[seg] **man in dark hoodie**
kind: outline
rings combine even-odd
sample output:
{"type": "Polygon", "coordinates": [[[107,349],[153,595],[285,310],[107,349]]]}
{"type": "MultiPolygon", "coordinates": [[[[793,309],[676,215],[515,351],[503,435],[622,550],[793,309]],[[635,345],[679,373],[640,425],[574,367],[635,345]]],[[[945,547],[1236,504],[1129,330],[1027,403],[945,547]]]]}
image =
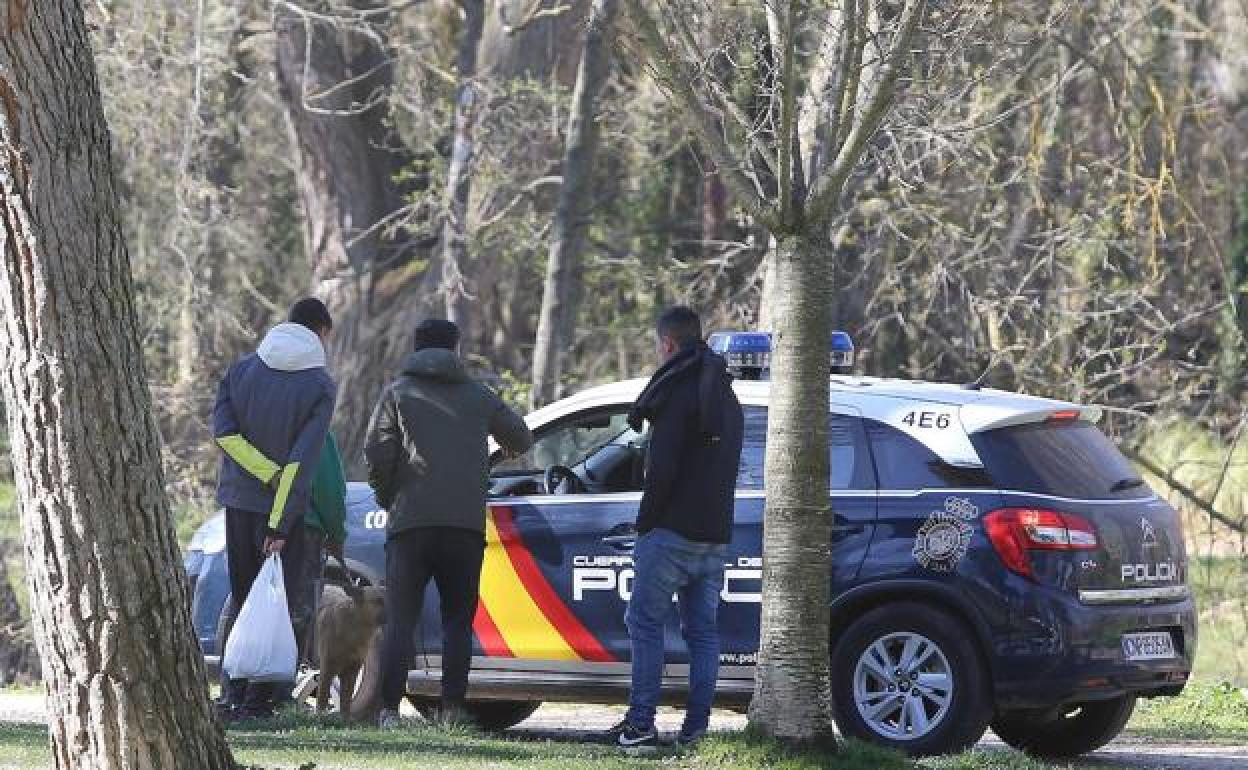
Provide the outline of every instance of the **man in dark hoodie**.
{"type": "Polygon", "coordinates": [[[386,549],[386,628],[383,650],[381,727],[397,724],[398,708],[406,688],[415,625],[419,620],[426,587],[431,578],[436,582],[441,601],[443,632],[441,712],[449,718],[461,714],[469,673],[474,618],[485,542],[484,535],[489,466],[487,438],[492,435],[503,449],[515,453],[526,451],[534,440],[523,419],[488,388],[469,378],[457,353],[459,329],[447,320],[426,320],[415,329],[415,352],[406,360],[400,377],[383,391],[371,420],[366,450],[370,481],[380,505],[389,512],[386,549]]]}
{"type": "MultiPolygon", "coordinates": [[[[214,436],[223,453],[216,500],[226,509],[227,558],[234,607],[241,608],[267,555],[281,552],[289,601],[299,584],[304,558],[303,517],[308,505],[310,480],[319,460],[335,403],[335,386],[327,372],[324,344],[332,329],[332,320],[325,304],[314,298],[303,299],[293,305],[287,322],[271,328],[256,351],[234,362],[220,383],[213,411],[214,436]]],[[[228,718],[262,718],[273,714],[274,684],[229,680],[222,704],[228,718]]]]}
{"type": "Polygon", "coordinates": [[[673,610],[672,599],[676,596],[682,630],[690,654],[689,689],[685,719],[677,741],[683,745],[695,744],[706,732],[717,679],[719,651],[717,615],[727,549],[732,536],[735,489],[743,438],[743,413],[733,391],[725,360],[705,346],[698,314],[686,307],[673,307],[662,314],[657,324],[657,351],[663,362],[629,412],[630,427],[640,432],[645,422],[650,424],[643,495],[637,521],[638,536],[633,556],[635,576],[625,619],[629,629],[632,651],[632,683],[629,709],[624,720],[608,733],[609,738],[626,750],[644,750],[658,746],[654,722],[664,664],[664,625],[673,610]]]}

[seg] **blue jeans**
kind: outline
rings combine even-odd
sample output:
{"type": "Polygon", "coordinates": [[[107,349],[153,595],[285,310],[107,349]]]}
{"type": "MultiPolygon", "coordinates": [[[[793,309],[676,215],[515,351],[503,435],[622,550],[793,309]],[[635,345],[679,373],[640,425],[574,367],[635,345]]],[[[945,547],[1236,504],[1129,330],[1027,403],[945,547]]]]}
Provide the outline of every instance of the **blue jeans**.
{"type": "Polygon", "coordinates": [[[667,529],[655,529],[638,537],[633,556],[635,571],[632,593],[625,616],[630,635],[632,658],[632,684],[627,719],[635,728],[646,729],[653,727],[661,686],[664,663],[664,625],[673,611],[672,598],[677,597],[683,638],[688,646],[690,659],[689,690],[684,727],[687,732],[707,728],[717,679],[720,652],[717,624],[717,615],[724,574],[725,545],[690,541],[667,529]]]}

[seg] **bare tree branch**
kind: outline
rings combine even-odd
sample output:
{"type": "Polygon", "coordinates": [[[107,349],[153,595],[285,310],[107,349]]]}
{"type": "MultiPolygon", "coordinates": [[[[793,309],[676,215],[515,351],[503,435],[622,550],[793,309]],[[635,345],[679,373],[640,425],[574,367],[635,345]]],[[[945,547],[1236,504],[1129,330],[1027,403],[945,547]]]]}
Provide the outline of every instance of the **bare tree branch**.
{"type": "Polygon", "coordinates": [[[498,12],[502,27],[507,35],[514,35],[540,20],[551,18],[556,18],[571,10],[572,6],[567,4],[562,4],[552,8],[542,8],[543,0],[534,0],[529,9],[525,11],[520,20],[513,23],[508,21],[505,4],[499,3],[498,12]]]}
{"type": "Polygon", "coordinates": [[[794,163],[795,136],[797,119],[797,31],[800,26],[800,3],[795,0],[789,0],[782,16],[779,20],[779,40],[781,47],[776,53],[782,57],[779,84],[779,123],[777,133],[779,204],[781,219],[789,224],[798,214],[797,208],[803,201],[797,198],[794,188],[802,186],[794,177],[801,174],[800,163],[794,163]]]}
{"type": "Polygon", "coordinates": [[[1243,521],[1238,521],[1216,510],[1212,501],[1204,499],[1193,489],[1180,481],[1167,471],[1135,450],[1128,449],[1124,452],[1147,471],[1160,479],[1170,487],[1202,510],[1213,519],[1236,532],[1243,534],[1248,534],[1248,528],[1243,521]]]}
{"type": "Polygon", "coordinates": [[[741,169],[744,164],[734,156],[722,134],[716,117],[710,113],[694,89],[694,75],[666,43],[655,19],[640,0],[627,0],[628,10],[639,34],[639,41],[649,56],[651,65],[660,81],[683,106],[681,112],[691,129],[696,132],[714,161],[722,178],[737,196],[738,200],[755,219],[769,227],[780,228],[780,222],[775,206],[759,195],[741,169]]]}
{"type": "MultiPolygon", "coordinates": [[[[891,44],[882,64],[875,87],[861,113],[861,117],[850,129],[830,169],[819,177],[812,187],[809,199],[808,214],[812,221],[825,221],[841,194],[845,181],[859,160],[863,148],[879,127],[893,102],[901,65],[907,58],[926,5],[926,0],[906,0],[891,44]]],[[[853,93],[847,91],[847,99],[856,101],[853,93]]]]}

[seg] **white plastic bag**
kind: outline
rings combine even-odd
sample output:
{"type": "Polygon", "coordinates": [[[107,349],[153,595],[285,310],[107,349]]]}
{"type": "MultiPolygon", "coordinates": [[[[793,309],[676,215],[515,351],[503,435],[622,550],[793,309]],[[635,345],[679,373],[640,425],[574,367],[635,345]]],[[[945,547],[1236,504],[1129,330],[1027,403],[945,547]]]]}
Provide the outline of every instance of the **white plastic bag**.
{"type": "Polygon", "coordinates": [[[265,562],[258,574],[236,619],[225,646],[222,666],[229,679],[244,679],[255,682],[282,682],[294,680],[297,661],[297,648],[287,603],[283,574],[279,555],[273,553],[265,562]]]}

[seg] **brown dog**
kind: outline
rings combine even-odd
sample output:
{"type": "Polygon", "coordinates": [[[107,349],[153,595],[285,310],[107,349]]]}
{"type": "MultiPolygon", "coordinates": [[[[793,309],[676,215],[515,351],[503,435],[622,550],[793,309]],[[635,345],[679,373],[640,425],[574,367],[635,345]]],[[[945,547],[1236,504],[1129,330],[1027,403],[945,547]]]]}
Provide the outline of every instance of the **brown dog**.
{"type": "Polygon", "coordinates": [[[351,715],[351,704],[360,671],[374,636],[384,621],[384,590],[376,587],[337,586],[331,585],[325,587],[317,617],[316,640],[320,674],[317,690],[317,711],[322,714],[327,710],[329,693],[335,676],[339,679],[339,712],[345,720],[351,715]]]}

